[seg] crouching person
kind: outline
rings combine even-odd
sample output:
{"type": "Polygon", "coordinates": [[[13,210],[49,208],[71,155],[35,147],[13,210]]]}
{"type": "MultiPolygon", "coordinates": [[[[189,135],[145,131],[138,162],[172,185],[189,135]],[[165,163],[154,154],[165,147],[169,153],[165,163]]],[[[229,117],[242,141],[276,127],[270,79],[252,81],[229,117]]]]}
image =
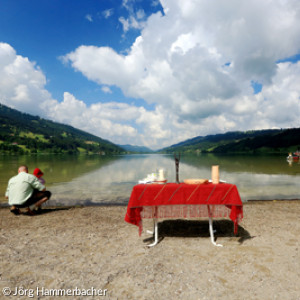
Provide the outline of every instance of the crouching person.
{"type": "Polygon", "coordinates": [[[10,211],[16,215],[20,214],[20,208],[27,208],[29,214],[34,216],[34,213],[30,207],[39,210],[41,209],[41,205],[51,198],[51,191],[46,191],[45,187],[34,175],[28,174],[28,166],[20,166],[18,170],[18,175],[14,176],[9,180],[5,196],[8,200],[9,205],[11,206],[10,211]]]}

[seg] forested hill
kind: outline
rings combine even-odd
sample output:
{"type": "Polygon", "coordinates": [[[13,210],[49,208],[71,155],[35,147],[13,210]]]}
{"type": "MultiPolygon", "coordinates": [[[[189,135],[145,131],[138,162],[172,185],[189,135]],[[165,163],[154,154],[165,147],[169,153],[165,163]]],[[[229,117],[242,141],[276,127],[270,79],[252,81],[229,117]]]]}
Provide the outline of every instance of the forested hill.
{"type": "Polygon", "coordinates": [[[293,129],[262,130],[239,132],[239,131],[222,134],[210,135],[204,137],[200,136],[163,149],[159,152],[168,153],[180,152],[183,153],[205,152],[220,153],[284,153],[293,152],[300,148],[300,128],[291,128],[293,129]]]}
{"type": "Polygon", "coordinates": [[[88,153],[111,154],[115,154],[124,152],[124,149],[110,142],[83,131],[79,130],[68,125],[65,125],[43,119],[39,117],[19,112],[4,105],[0,104],[0,153],[13,153],[17,154],[38,153],[88,153]]]}

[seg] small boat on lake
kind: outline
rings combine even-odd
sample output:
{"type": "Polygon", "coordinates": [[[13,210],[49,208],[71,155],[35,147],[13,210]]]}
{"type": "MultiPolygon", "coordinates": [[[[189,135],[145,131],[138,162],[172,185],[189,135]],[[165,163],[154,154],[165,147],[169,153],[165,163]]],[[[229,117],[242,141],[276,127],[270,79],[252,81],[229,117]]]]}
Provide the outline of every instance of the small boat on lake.
{"type": "Polygon", "coordinates": [[[300,157],[300,152],[298,149],[297,151],[293,153],[289,153],[288,157],[287,158],[288,161],[299,161],[300,157]]]}

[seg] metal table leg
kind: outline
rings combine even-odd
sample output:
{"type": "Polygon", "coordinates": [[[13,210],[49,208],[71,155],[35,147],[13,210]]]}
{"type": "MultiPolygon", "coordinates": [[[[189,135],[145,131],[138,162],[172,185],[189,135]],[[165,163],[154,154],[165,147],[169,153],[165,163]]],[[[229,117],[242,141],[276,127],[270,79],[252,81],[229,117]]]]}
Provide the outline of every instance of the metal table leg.
{"type": "MultiPolygon", "coordinates": [[[[158,244],[158,220],[156,217],[157,211],[157,207],[155,210],[155,218],[153,218],[154,224],[154,228],[153,232],[149,231],[147,231],[148,233],[153,234],[154,234],[154,242],[146,246],[148,247],[152,247],[158,244]]],[[[223,247],[223,245],[221,244],[216,243],[214,238],[213,221],[209,205],[208,207],[209,223],[209,229],[211,241],[212,244],[219,247],[223,247]]]]}
{"type": "Polygon", "coordinates": [[[214,235],[213,224],[212,215],[210,210],[210,206],[208,204],[207,209],[208,207],[209,223],[209,228],[210,236],[212,244],[219,247],[223,247],[223,245],[219,244],[216,243],[214,239],[214,235]]]}
{"type": "Polygon", "coordinates": [[[158,222],[156,218],[152,219],[154,220],[154,242],[151,244],[147,245],[148,247],[152,247],[156,245],[158,242],[158,222]]]}

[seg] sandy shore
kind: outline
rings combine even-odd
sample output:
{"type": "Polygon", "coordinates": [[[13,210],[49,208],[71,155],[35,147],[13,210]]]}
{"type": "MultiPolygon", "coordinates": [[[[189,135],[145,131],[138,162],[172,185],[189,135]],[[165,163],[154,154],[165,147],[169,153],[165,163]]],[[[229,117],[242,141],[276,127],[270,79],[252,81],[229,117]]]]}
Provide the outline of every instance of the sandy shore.
{"type": "MultiPolygon", "coordinates": [[[[47,208],[43,214],[32,217],[24,215],[16,216],[12,215],[7,208],[0,209],[0,253],[1,257],[0,276],[0,299],[137,299],[300,299],[300,201],[247,202],[244,206],[244,218],[239,229],[238,237],[233,236],[233,224],[228,220],[215,221],[217,242],[223,244],[224,248],[212,246],[208,234],[208,220],[178,221],[165,221],[160,224],[159,229],[162,238],[158,245],[153,248],[145,247],[150,241],[146,232],[139,237],[137,227],[124,222],[126,207],[47,208]],[[8,286],[13,294],[18,287],[17,296],[4,297],[2,292],[9,293],[8,286]],[[60,296],[69,292],[69,296],[60,296]]],[[[152,228],[152,221],[144,220],[144,230],[152,228]]]]}

